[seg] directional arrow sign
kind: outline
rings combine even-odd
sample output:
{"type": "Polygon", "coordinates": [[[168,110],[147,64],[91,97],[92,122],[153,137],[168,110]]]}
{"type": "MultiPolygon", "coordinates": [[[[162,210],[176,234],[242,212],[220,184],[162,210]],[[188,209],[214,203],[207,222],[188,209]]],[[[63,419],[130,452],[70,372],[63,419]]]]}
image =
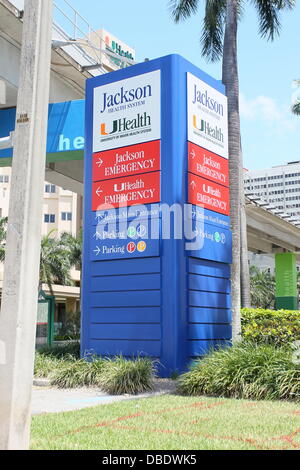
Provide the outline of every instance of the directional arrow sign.
{"type": "Polygon", "coordinates": [[[103,192],[99,186],[96,191],[97,196],[100,197],[101,193],[103,193],[103,192]]]}
{"type": "Polygon", "coordinates": [[[134,242],[130,238],[124,239],[117,239],[107,239],[95,242],[95,239],[91,240],[91,246],[90,259],[94,261],[101,261],[113,259],[123,259],[153,257],[159,256],[160,252],[160,241],[157,239],[142,240],[134,242]]]}
{"type": "Polygon", "coordinates": [[[196,184],[194,180],[192,180],[190,184],[190,185],[192,188],[194,190],[196,186],[196,184]]]}
{"type": "Polygon", "coordinates": [[[96,257],[97,256],[100,254],[101,250],[102,249],[98,246],[97,245],[95,250],[92,251],[95,253],[96,257]]]}
{"type": "Polygon", "coordinates": [[[101,210],[128,206],[140,204],[152,204],[160,201],[160,172],[152,172],[133,176],[129,176],[125,178],[113,179],[101,182],[101,186],[97,183],[93,183],[92,190],[92,210],[97,211],[101,210]]]}
{"type": "Polygon", "coordinates": [[[189,189],[188,202],[195,205],[200,206],[205,208],[225,215],[229,215],[229,189],[223,186],[217,184],[208,180],[189,173],[188,175],[189,183],[189,189]]]}
{"type": "Polygon", "coordinates": [[[126,176],[134,175],[142,173],[146,173],[160,170],[160,141],[156,141],[143,143],[135,145],[129,146],[94,154],[93,157],[93,173],[92,177],[94,182],[104,180],[126,176]]]}
{"type": "Polygon", "coordinates": [[[188,145],[188,171],[194,174],[205,178],[228,187],[229,185],[229,180],[228,175],[229,173],[228,160],[205,149],[194,144],[189,142],[188,145]]]}

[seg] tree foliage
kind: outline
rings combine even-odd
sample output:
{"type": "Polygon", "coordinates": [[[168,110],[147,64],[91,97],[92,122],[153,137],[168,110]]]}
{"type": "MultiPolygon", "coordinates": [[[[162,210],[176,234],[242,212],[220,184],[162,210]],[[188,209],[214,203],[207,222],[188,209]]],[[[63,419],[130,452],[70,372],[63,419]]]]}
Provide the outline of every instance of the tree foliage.
{"type": "MultiPolygon", "coordinates": [[[[202,55],[213,62],[222,58],[223,52],[224,33],[226,21],[226,14],[227,0],[205,0],[205,12],[202,27],[201,39],[202,49],[202,55]]],[[[248,2],[253,4],[257,12],[259,25],[259,33],[262,38],[266,38],[272,40],[279,34],[281,25],[280,20],[280,14],[283,9],[292,9],[295,5],[295,0],[248,0],[248,2]]],[[[200,0],[171,0],[169,1],[172,16],[176,22],[184,20],[197,13],[201,2],[200,0]]],[[[237,0],[238,19],[242,19],[244,7],[247,2],[247,0],[237,0]]]]}
{"type": "Polygon", "coordinates": [[[63,232],[60,236],[60,241],[66,248],[68,252],[68,256],[71,266],[81,271],[82,263],[82,251],[83,235],[81,229],[77,237],[68,232],[63,232]]]}
{"type": "MultiPolygon", "coordinates": [[[[240,241],[246,239],[240,235],[246,229],[242,223],[242,208],[244,197],[242,186],[242,173],[243,169],[240,126],[239,103],[239,85],[237,41],[238,25],[243,15],[243,8],[249,2],[257,9],[260,36],[272,40],[280,31],[280,14],[282,10],[291,8],[295,6],[295,0],[247,0],[208,0],[204,0],[205,9],[201,32],[202,56],[213,62],[222,58],[222,79],[228,99],[228,133],[230,200],[232,237],[232,268],[231,272],[232,290],[232,329],[234,341],[238,341],[240,337],[241,326],[240,315],[241,293],[241,278],[245,280],[245,272],[241,273],[241,269],[249,269],[245,262],[241,267],[241,252],[243,252],[240,241]]],[[[175,22],[186,19],[197,13],[201,0],[169,0],[170,9],[175,22]]]]}
{"type": "MultiPolygon", "coordinates": [[[[41,243],[40,264],[40,278],[39,283],[47,285],[52,296],[53,294],[53,290],[52,286],[55,284],[62,285],[72,285],[73,283],[70,274],[70,269],[73,267],[81,271],[82,257],[82,232],[76,237],[69,233],[64,231],[59,237],[55,236],[55,229],[48,234],[42,237],[41,243]]],[[[7,224],[7,218],[0,218],[0,262],[3,262],[5,258],[6,232],[7,224]]]]}
{"type": "Polygon", "coordinates": [[[253,307],[266,309],[269,308],[274,307],[275,297],[275,277],[266,270],[261,270],[255,266],[250,266],[250,285],[251,303],[253,307]]]}
{"type": "Polygon", "coordinates": [[[7,225],[8,219],[6,218],[0,218],[0,262],[3,262],[5,258],[5,253],[6,235],[7,225]]]}
{"type": "Polygon", "coordinates": [[[40,259],[40,284],[46,283],[52,296],[53,294],[52,284],[68,285],[72,285],[72,281],[70,275],[71,263],[71,259],[70,255],[71,251],[64,240],[62,240],[53,236],[53,230],[49,234],[42,237],[40,259]]]}

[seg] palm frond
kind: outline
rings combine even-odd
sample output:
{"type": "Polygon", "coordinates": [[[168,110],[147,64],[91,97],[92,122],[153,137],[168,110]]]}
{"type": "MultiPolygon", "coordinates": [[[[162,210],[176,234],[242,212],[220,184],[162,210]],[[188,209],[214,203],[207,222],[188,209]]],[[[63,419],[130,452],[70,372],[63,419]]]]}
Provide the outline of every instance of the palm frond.
{"type": "Polygon", "coordinates": [[[197,12],[199,1],[200,0],[170,0],[169,3],[172,17],[176,23],[182,20],[186,19],[197,12]]]}
{"type": "Polygon", "coordinates": [[[291,109],[293,114],[294,114],[298,116],[300,115],[300,100],[297,101],[293,104],[291,109]]]}
{"type": "Polygon", "coordinates": [[[6,217],[2,217],[4,218],[0,218],[0,262],[4,262],[5,258],[5,252],[6,240],[7,228],[8,218],[6,217]]]}
{"type": "Polygon", "coordinates": [[[61,244],[68,252],[69,259],[72,266],[76,268],[81,269],[82,257],[82,245],[83,241],[82,232],[81,230],[75,238],[71,233],[67,232],[63,232],[60,236],[60,240],[59,240],[61,244]]]}
{"type": "Polygon", "coordinates": [[[275,0],[273,1],[277,4],[277,8],[280,9],[291,9],[295,7],[296,5],[296,0],[275,0]]]}
{"type": "Polygon", "coordinates": [[[222,56],[223,48],[224,28],[226,16],[226,0],[207,0],[206,3],[205,14],[203,22],[201,41],[202,47],[202,54],[212,62],[219,60],[222,56]]]}
{"type": "Polygon", "coordinates": [[[260,308],[268,308],[274,303],[275,295],[275,277],[269,273],[265,270],[261,270],[255,266],[250,266],[250,282],[251,304],[254,306],[260,308]]]}
{"type": "Polygon", "coordinates": [[[53,284],[68,285],[72,285],[72,282],[70,274],[70,270],[72,266],[71,255],[71,251],[66,246],[65,242],[63,242],[58,238],[52,236],[54,232],[51,232],[42,238],[41,246],[40,265],[40,282],[48,284],[50,291],[53,284]]]}
{"type": "Polygon", "coordinates": [[[275,36],[279,34],[281,25],[280,23],[279,16],[280,11],[286,9],[292,9],[295,5],[295,0],[252,0],[252,2],[255,6],[257,10],[259,19],[259,31],[261,36],[268,39],[273,40],[275,36]]]}

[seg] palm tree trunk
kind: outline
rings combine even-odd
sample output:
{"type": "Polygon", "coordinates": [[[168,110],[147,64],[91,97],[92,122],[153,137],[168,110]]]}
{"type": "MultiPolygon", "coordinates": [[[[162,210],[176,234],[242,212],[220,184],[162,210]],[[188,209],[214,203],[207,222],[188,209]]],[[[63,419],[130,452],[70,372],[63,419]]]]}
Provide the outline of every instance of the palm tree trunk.
{"type": "Polygon", "coordinates": [[[242,183],[242,192],[241,215],[241,304],[243,308],[251,308],[250,282],[249,264],[248,255],[247,230],[246,212],[244,191],[243,182],[242,183]]]}
{"type": "Polygon", "coordinates": [[[233,256],[231,277],[232,281],[232,329],[233,341],[238,341],[241,337],[241,328],[240,311],[241,299],[240,276],[240,265],[241,245],[240,241],[241,229],[241,171],[242,169],[240,151],[240,128],[239,105],[239,85],[237,55],[237,35],[238,13],[238,0],[227,0],[226,24],[225,31],[223,57],[223,74],[222,78],[225,86],[228,99],[228,122],[229,144],[229,171],[231,218],[232,240],[232,252],[233,256]]]}
{"type": "MultiPolygon", "coordinates": [[[[243,167],[241,167],[241,306],[244,308],[251,308],[250,279],[250,274],[248,254],[247,227],[246,208],[245,198],[244,183],[244,174],[243,167]]],[[[242,144],[240,141],[240,161],[242,166],[243,158],[242,148],[242,144]]]]}
{"type": "Polygon", "coordinates": [[[51,280],[49,279],[47,279],[47,283],[49,291],[51,296],[54,297],[54,292],[52,286],[51,280]]]}

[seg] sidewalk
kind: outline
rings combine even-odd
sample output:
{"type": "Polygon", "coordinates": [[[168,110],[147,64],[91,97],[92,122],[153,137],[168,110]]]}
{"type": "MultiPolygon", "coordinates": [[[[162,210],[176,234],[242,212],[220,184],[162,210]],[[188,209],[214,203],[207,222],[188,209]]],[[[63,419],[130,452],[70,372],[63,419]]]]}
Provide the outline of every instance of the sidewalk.
{"type": "Polygon", "coordinates": [[[88,387],[76,389],[61,389],[48,386],[46,380],[44,386],[40,386],[34,385],[32,395],[32,415],[47,413],[54,413],[77,410],[78,409],[125,400],[131,400],[166,394],[174,392],[176,387],[176,381],[168,379],[154,379],[155,386],[154,391],[137,395],[124,395],[116,396],[105,393],[96,387],[88,387]]]}

